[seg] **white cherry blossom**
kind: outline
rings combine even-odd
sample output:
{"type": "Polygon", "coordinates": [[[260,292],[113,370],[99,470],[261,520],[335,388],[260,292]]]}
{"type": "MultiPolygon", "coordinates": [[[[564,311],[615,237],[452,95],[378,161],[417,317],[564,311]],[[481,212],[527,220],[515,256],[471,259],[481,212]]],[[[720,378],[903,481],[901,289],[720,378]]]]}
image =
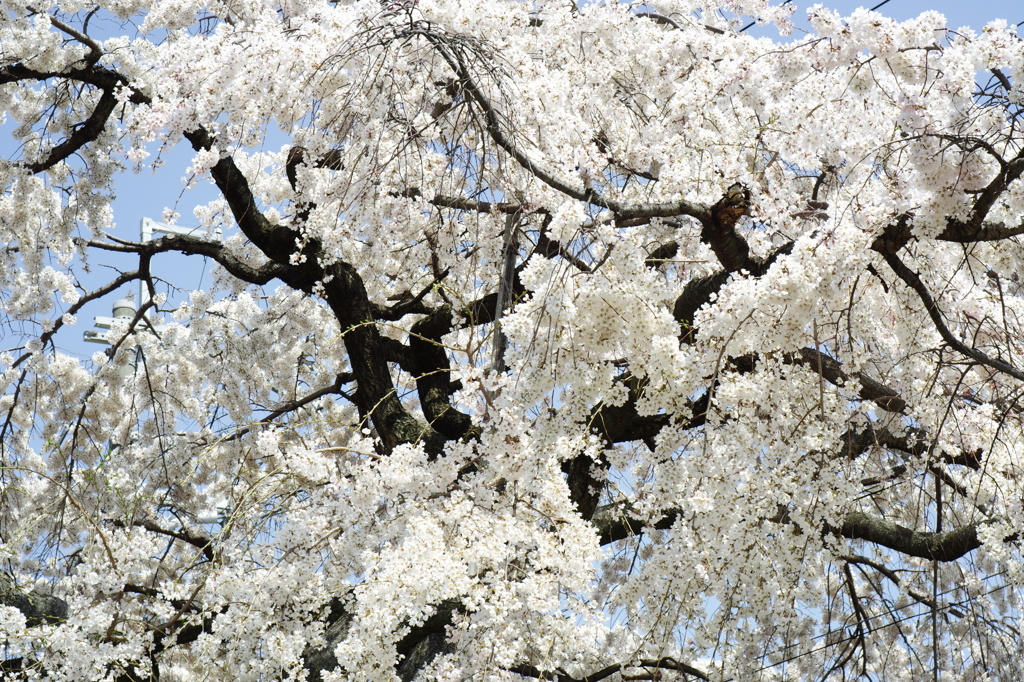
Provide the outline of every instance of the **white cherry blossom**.
{"type": "Polygon", "coordinates": [[[864,9],[845,17],[821,5],[806,10],[812,33],[793,32],[793,6],[759,0],[611,2],[241,0],[234,2],[104,0],[98,4],[6,2],[0,30],[0,100],[9,141],[0,174],[0,632],[7,678],[69,680],[576,680],[1019,679],[1024,481],[1021,400],[1024,389],[1024,153],[1020,83],[1024,45],[1006,22],[956,31],[935,11],[901,23],[864,9]],[[115,200],[128,171],[180,188],[162,219],[201,230],[138,242],[115,200]],[[92,308],[130,295],[137,311],[104,329],[105,353],[77,345],[92,308]],[[162,268],[169,252],[207,260],[213,272],[195,292],[162,268]],[[740,30],[755,19],[773,39],[740,30]]]}

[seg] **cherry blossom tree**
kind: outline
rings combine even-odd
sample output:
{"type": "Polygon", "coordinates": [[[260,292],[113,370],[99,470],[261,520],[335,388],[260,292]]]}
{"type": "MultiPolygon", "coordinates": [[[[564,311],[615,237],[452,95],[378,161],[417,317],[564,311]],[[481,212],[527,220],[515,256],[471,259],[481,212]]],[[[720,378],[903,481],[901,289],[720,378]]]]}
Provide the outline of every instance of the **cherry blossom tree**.
{"type": "Polygon", "coordinates": [[[1024,184],[1023,43],[1004,23],[954,31],[933,11],[902,24],[863,9],[847,17],[812,7],[809,32],[792,30],[791,9],[760,0],[540,1],[113,0],[33,4],[8,0],[0,24],[0,93],[8,142],[0,207],[3,349],[0,359],[0,666],[10,680],[585,680],[1020,679],[1021,531],[1024,526],[1024,184]],[[196,209],[180,221],[225,234],[136,240],[110,208],[122,173],[141,170],[177,184],[181,171],[158,168],[173,146],[194,151],[179,205],[196,209]],[[109,348],[86,361],[62,350],[84,305],[119,298],[141,284],[136,314],[109,329],[109,348]],[[213,285],[181,295],[157,275],[170,251],[215,264],[213,285]],[[193,188],[213,187],[217,199],[190,202],[193,188]],[[774,39],[740,30],[755,18],[774,39]]]}

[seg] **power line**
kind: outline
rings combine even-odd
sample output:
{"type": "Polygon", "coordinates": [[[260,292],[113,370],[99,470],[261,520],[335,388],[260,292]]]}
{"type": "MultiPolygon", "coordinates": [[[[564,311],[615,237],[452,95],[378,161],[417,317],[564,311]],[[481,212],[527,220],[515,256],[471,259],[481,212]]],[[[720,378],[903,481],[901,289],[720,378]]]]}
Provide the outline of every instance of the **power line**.
{"type": "MultiPolygon", "coordinates": [[[[749,29],[757,23],[755,19],[754,21],[740,29],[739,32],[740,33],[749,29]]],[[[778,7],[784,7],[794,1],[792,0],[786,0],[778,7]]]]}
{"type": "MultiPolygon", "coordinates": [[[[883,0],[883,1],[868,10],[870,11],[875,11],[886,4],[891,0],[883,0]]],[[[756,20],[749,23],[738,32],[743,32],[754,26],[756,24],[756,20]]],[[[788,5],[792,0],[786,0],[779,6],[782,7],[788,5]]],[[[1023,21],[1016,25],[1019,26],[1024,23],[1023,21]]]]}
{"type": "MultiPolygon", "coordinates": [[[[922,617],[927,614],[914,613],[898,618],[894,618],[889,622],[874,627],[870,627],[859,633],[833,641],[774,663],[761,667],[757,672],[774,668],[857,639],[896,625],[905,621],[922,617]]],[[[972,600],[982,598],[1009,587],[1009,584],[1004,583],[985,592],[971,596],[962,600],[946,604],[938,608],[939,611],[947,611],[957,606],[961,606],[972,600]]],[[[903,606],[890,608],[887,612],[866,617],[863,622],[868,623],[873,620],[883,619],[905,609],[917,606],[916,601],[903,606]]],[[[849,629],[844,627],[843,630],[832,630],[812,637],[811,641],[826,639],[837,633],[849,629]]],[[[1008,571],[1004,570],[985,577],[982,582],[1004,575],[1008,571]]],[[[941,597],[957,591],[962,588],[954,587],[936,595],[941,597]]]]}

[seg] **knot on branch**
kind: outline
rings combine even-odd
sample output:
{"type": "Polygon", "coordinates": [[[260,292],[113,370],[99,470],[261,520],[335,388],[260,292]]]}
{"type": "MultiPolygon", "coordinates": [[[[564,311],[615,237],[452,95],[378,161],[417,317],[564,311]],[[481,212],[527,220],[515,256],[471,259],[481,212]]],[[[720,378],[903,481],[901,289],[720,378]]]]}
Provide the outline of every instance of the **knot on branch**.
{"type": "Polygon", "coordinates": [[[829,207],[829,202],[813,200],[806,201],[806,206],[803,210],[792,213],[790,217],[805,219],[813,219],[828,220],[830,217],[826,211],[829,207]]]}
{"type": "Polygon", "coordinates": [[[740,183],[734,183],[727,191],[725,195],[710,208],[710,219],[703,222],[701,237],[712,249],[726,270],[730,272],[739,270],[748,266],[749,258],[749,248],[745,240],[735,231],[735,227],[742,216],[749,215],[750,203],[750,191],[740,183]]]}
{"type": "Polygon", "coordinates": [[[871,249],[881,254],[894,254],[904,247],[910,240],[912,236],[911,227],[911,214],[906,213],[899,216],[895,222],[889,224],[878,237],[874,239],[871,245],[871,249]]]}

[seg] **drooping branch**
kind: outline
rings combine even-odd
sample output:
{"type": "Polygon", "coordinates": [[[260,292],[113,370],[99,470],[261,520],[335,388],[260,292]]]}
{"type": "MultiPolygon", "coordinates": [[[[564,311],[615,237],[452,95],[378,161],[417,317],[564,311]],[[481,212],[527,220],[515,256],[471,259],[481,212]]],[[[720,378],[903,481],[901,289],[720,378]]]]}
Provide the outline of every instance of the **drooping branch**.
{"type": "Polygon", "coordinates": [[[970,347],[955,337],[946,324],[942,314],[933,298],[919,275],[905,265],[895,252],[879,251],[895,274],[916,293],[924,305],[925,309],[943,340],[952,348],[966,357],[970,358],[981,364],[1020,380],[1024,380],[1024,371],[1017,368],[997,358],[993,358],[978,349],[970,347]]]}
{"type": "MultiPolygon", "coordinates": [[[[898,573],[878,561],[859,555],[846,555],[839,558],[850,564],[860,566],[868,566],[884,576],[895,585],[900,586],[902,581],[898,573]]],[[[938,603],[929,596],[911,588],[906,593],[917,601],[932,609],[941,608],[948,609],[949,613],[958,617],[963,617],[963,612],[948,605],[944,606],[938,603]]]]}
{"type": "MultiPolygon", "coordinates": [[[[88,65],[94,65],[103,55],[102,50],[99,44],[93,39],[85,33],[85,29],[80,30],[68,24],[51,14],[49,14],[48,19],[53,26],[62,32],[89,48],[89,53],[85,60],[88,65]]],[[[25,7],[33,13],[44,13],[30,6],[25,7]]],[[[85,19],[84,26],[88,25],[89,17],[85,19]]],[[[90,14],[96,11],[95,8],[90,14]]]]}
{"type": "Polygon", "coordinates": [[[710,208],[703,204],[684,200],[628,205],[600,194],[593,189],[574,186],[538,164],[517,144],[507,132],[500,115],[478,84],[469,65],[466,53],[468,45],[464,45],[465,39],[455,39],[424,24],[417,23],[405,32],[410,36],[417,35],[427,40],[442,57],[455,74],[464,90],[481,111],[486,131],[493,141],[514,159],[523,168],[550,187],[571,198],[612,211],[618,219],[625,220],[636,218],[671,217],[685,215],[695,218],[703,224],[713,218],[710,208]]]}
{"type": "MultiPolygon", "coordinates": [[[[83,296],[68,309],[67,315],[74,316],[87,304],[115,291],[125,284],[142,278],[145,273],[141,269],[122,274],[107,284],[96,289],[83,296]]],[[[64,325],[65,315],[53,322],[53,327],[40,336],[40,344],[44,347],[51,341],[53,337],[64,325]]],[[[11,364],[11,368],[16,368],[30,357],[31,353],[26,353],[19,357],[11,364]]]]}

